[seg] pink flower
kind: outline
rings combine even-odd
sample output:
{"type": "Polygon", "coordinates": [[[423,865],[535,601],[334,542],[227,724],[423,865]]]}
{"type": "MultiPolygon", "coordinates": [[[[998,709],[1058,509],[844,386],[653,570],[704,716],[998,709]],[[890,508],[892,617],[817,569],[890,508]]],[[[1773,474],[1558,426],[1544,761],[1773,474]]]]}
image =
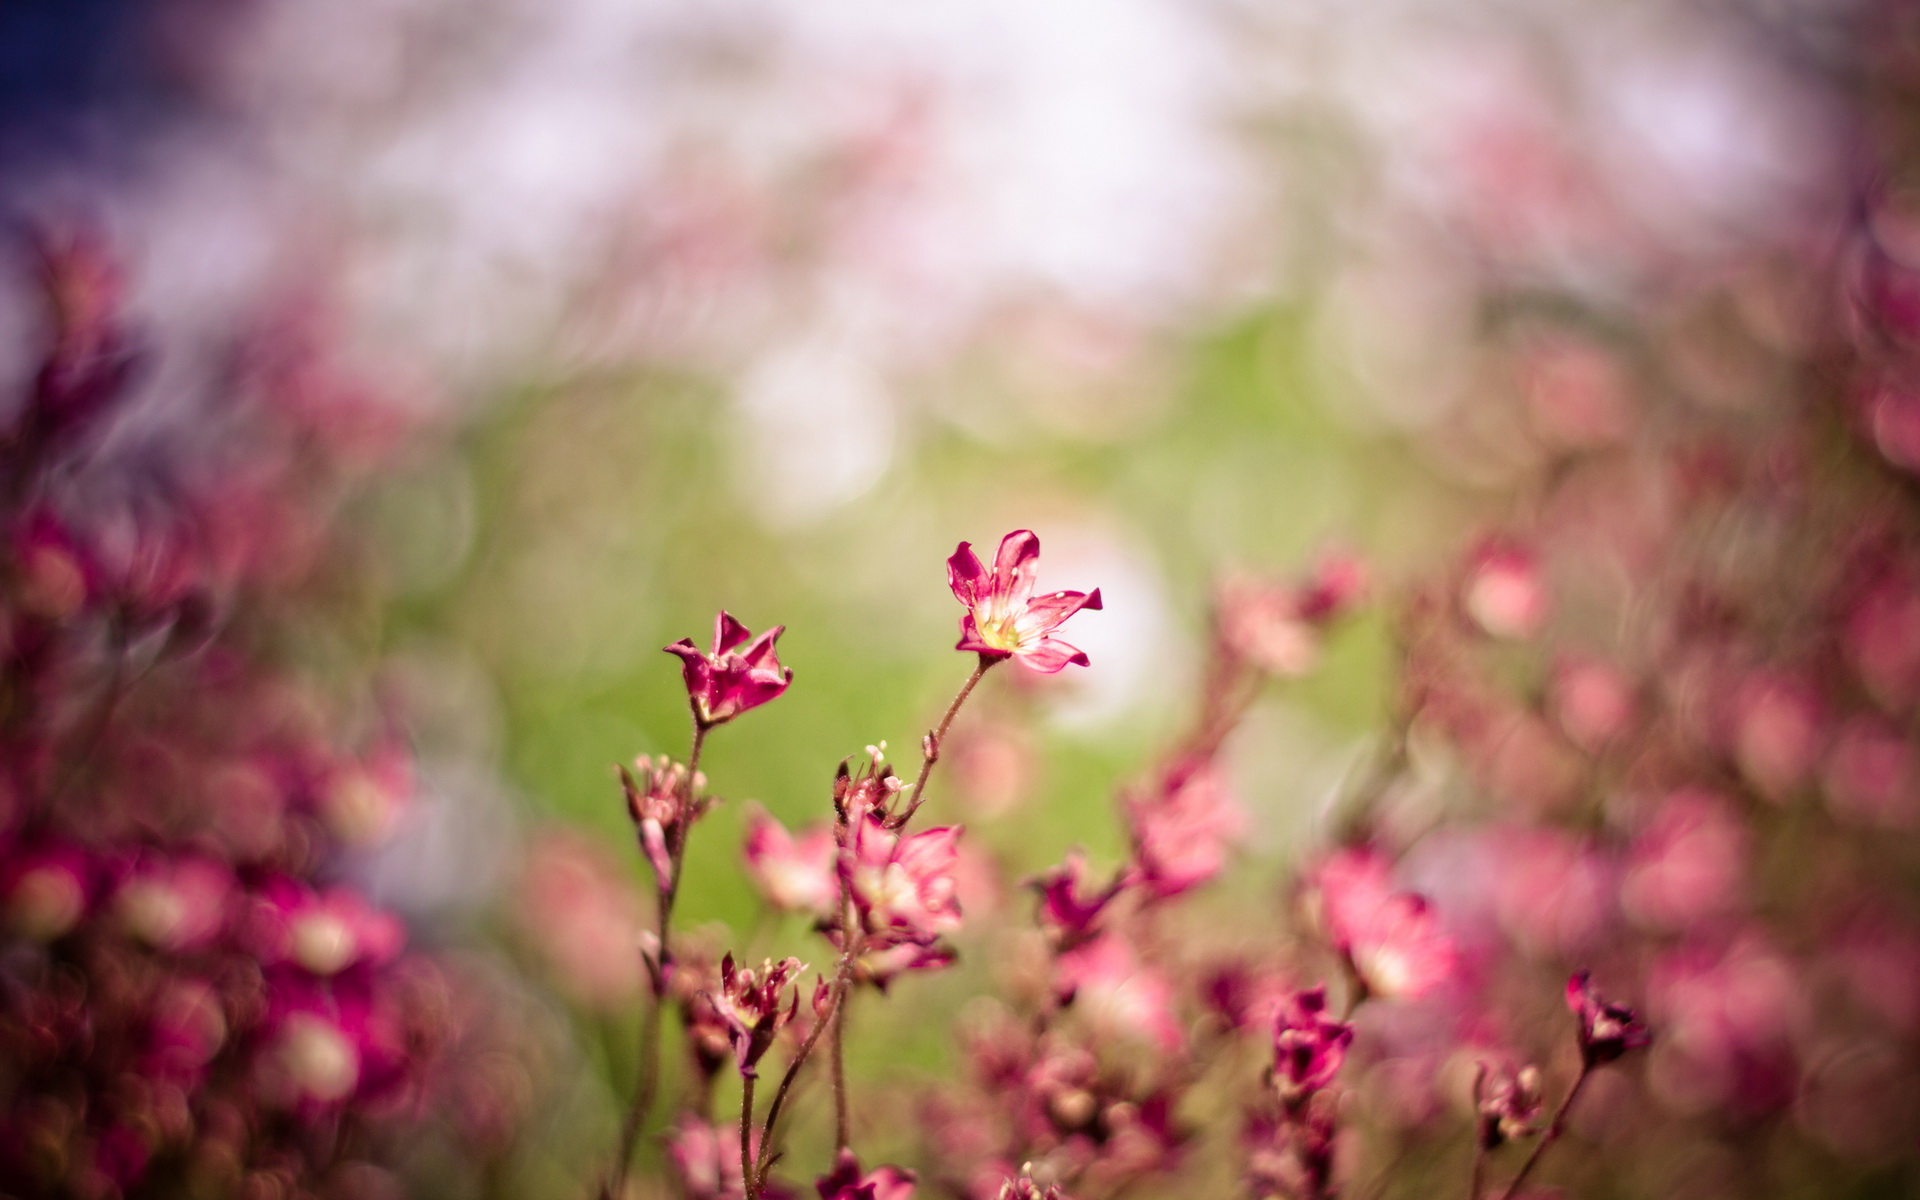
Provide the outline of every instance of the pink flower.
{"type": "Polygon", "coordinates": [[[1494,545],[1480,550],[1469,570],[1462,599],[1466,613],[1480,629],[1495,638],[1526,641],[1538,633],[1548,617],[1549,601],[1538,563],[1532,553],[1515,547],[1494,545]]]}
{"type": "Polygon", "coordinates": [[[1069,851],[1062,863],[1050,869],[1031,882],[1040,895],[1038,919],[1058,949],[1069,949],[1095,935],[1094,925],[1100,914],[1119,892],[1125,881],[1124,875],[1096,895],[1087,895],[1084,885],[1085,855],[1077,849],[1069,851]]]}
{"type": "Polygon", "coordinates": [[[720,725],[781,695],[791,682],[792,672],[779,664],[774,643],[785,628],[780,625],[754,638],[748,629],[723,610],[717,615],[712,653],[701,653],[690,639],[682,639],[663,649],[683,659],[683,676],[697,720],[704,726],[720,725]]]}
{"type": "Polygon", "coordinates": [[[644,853],[655,874],[658,886],[664,890],[674,884],[674,860],[691,825],[710,808],[712,799],[700,796],[706,777],[696,773],[690,781],[685,767],[662,756],[657,763],[644,754],[636,759],[637,778],[622,766],[619,770],[629,812],[644,853]]]}
{"type": "Polygon", "coordinates": [[[1226,649],[1263,670],[1281,676],[1298,676],[1311,669],[1317,660],[1323,631],[1357,604],[1367,588],[1366,566],[1354,556],[1335,554],[1322,559],[1311,578],[1302,584],[1273,586],[1254,582],[1230,582],[1222,588],[1217,603],[1219,636],[1226,649]]]}
{"type": "Polygon", "coordinates": [[[781,911],[809,913],[820,919],[831,918],[838,894],[835,844],[832,829],[820,825],[796,835],[756,805],[747,811],[743,851],[747,872],[768,902],[781,911]]]}
{"type": "Polygon", "coordinates": [[[737,968],[731,953],[721,961],[721,992],[708,996],[716,1012],[726,1022],[742,1076],[756,1076],[756,1064],[770,1047],[777,1032],[797,1014],[799,999],[797,988],[788,992],[791,981],[806,967],[791,956],[780,961],[766,960],[759,970],[737,968]]]}
{"type": "Polygon", "coordinates": [[[966,542],[961,542],[948,561],[950,586],[957,599],[969,610],[961,621],[962,636],[955,649],[977,652],[985,659],[998,660],[1014,656],[1036,672],[1056,673],[1070,663],[1085,666],[1089,661],[1084,653],[1050,635],[1080,609],[1098,610],[1102,607],[1099,588],[1088,594],[1066,591],[1033,597],[1035,565],[1040,551],[1038,536],[1024,529],[1007,534],[1000,545],[992,571],[988,572],[966,542]]]}
{"type": "Polygon", "coordinates": [[[1482,1075],[1475,1080],[1475,1096],[1480,1144],[1488,1151],[1537,1130],[1543,1107],[1542,1085],[1539,1070],[1530,1065],[1515,1071],[1503,1066],[1488,1075],[1483,1063],[1482,1075]]]}
{"type": "Polygon", "coordinates": [[[1325,986],[1318,986],[1294,994],[1276,1015],[1274,1026],[1274,1062],[1272,1081],[1281,1098],[1290,1108],[1297,1107],[1306,1097],[1329,1086],[1341,1068],[1353,1037],[1353,1026],[1327,1016],[1325,986]]]}
{"type": "Polygon", "coordinates": [[[1588,1068],[1616,1060],[1628,1050],[1646,1045],[1650,1040],[1651,1034],[1632,1008],[1603,999],[1592,987],[1589,972],[1582,969],[1569,978],[1566,990],[1566,1003],[1578,1020],[1577,1035],[1584,1063],[1588,1068]]]}
{"type": "Polygon", "coordinates": [[[916,1176],[914,1172],[883,1165],[866,1174],[862,1173],[857,1159],[850,1149],[844,1147],[839,1150],[833,1171],[817,1180],[816,1187],[821,1200],[909,1200],[915,1190],[916,1176]]]}
{"type": "Polygon", "coordinates": [[[1620,894],[1622,908],[1639,923],[1652,928],[1679,930],[1735,905],[1745,880],[1750,838],[1748,831],[1728,802],[1713,792],[1689,787],[1667,798],[1650,825],[1636,840],[1620,894]]]}
{"type": "Polygon", "coordinates": [[[904,837],[886,827],[883,822],[870,815],[851,824],[848,844],[840,851],[839,870],[849,887],[867,932],[883,947],[911,941],[925,946],[962,923],[954,871],[958,860],[957,843],[961,827],[941,827],[904,837]]]}
{"type": "Polygon", "coordinates": [[[1246,830],[1246,817],[1234,802],[1218,770],[1208,763],[1179,764],[1167,771],[1157,793],[1129,797],[1123,805],[1133,844],[1137,879],[1160,898],[1170,897],[1209,880],[1223,868],[1230,843],[1246,830]]]}
{"type": "Polygon", "coordinates": [[[1090,1013],[1095,1028],[1148,1039],[1166,1053],[1176,1053],[1184,1042],[1184,1031],[1174,1011],[1172,991],[1165,979],[1142,963],[1128,945],[1118,937],[1099,937],[1059,956],[1056,966],[1056,990],[1061,998],[1090,1013]]]}
{"type": "Polygon", "coordinates": [[[1452,975],[1457,958],[1452,941],[1441,929],[1426,898],[1410,892],[1390,892],[1387,861],[1372,852],[1363,850],[1338,853],[1316,872],[1316,889],[1326,931],[1335,948],[1346,955],[1371,996],[1412,998],[1424,995],[1452,975]]]}

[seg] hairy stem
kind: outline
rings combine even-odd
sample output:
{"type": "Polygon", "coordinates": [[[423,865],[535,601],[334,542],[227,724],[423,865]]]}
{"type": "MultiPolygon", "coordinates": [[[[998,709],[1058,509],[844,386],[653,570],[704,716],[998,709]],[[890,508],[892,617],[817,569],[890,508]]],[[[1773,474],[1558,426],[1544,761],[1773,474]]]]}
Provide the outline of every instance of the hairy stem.
{"type": "Polygon", "coordinates": [[[751,1143],[753,1102],[756,1079],[755,1074],[749,1073],[743,1077],[743,1093],[740,1122],[740,1159],[746,1200],[758,1200],[760,1189],[755,1173],[751,1143]]]}
{"type": "MultiPolygon", "coordinates": [[[[641,1021],[639,1075],[631,1104],[623,1119],[611,1177],[605,1194],[613,1200],[618,1200],[624,1193],[634,1150],[658,1089],[661,1029],[665,1000],[667,968],[670,961],[670,924],[685,852],[686,831],[684,824],[670,849],[671,871],[669,879],[657,881],[657,962],[650,964],[651,1002],[645,1006],[641,1021]]],[[[690,807],[694,797],[696,774],[710,727],[696,715],[686,774],[684,802],[690,807]]]]}
{"type": "Polygon", "coordinates": [[[843,955],[838,966],[831,994],[829,1014],[818,1019],[789,1064],[779,1084],[762,1126],[760,1150],[756,1158],[755,1176],[764,1186],[764,1176],[770,1164],[777,1122],[789,1093],[803,1067],[821,1038],[837,1021],[838,1015],[846,1001],[851,980],[853,962],[857,955],[857,949],[853,954],[843,955]]]}
{"type": "Polygon", "coordinates": [[[909,822],[922,802],[924,791],[934,767],[939,759],[941,746],[958,711],[985,674],[999,661],[982,655],[973,671],[946,710],[938,725],[923,742],[923,763],[904,810],[892,821],[893,828],[902,828],[909,822]]]}
{"type": "Polygon", "coordinates": [[[1513,1180],[1501,1195],[1501,1200],[1512,1200],[1537,1165],[1548,1146],[1556,1140],[1563,1131],[1565,1119],[1572,1105],[1591,1072],[1591,1068],[1583,1063],[1582,1069],[1532,1151],[1513,1180]]]}

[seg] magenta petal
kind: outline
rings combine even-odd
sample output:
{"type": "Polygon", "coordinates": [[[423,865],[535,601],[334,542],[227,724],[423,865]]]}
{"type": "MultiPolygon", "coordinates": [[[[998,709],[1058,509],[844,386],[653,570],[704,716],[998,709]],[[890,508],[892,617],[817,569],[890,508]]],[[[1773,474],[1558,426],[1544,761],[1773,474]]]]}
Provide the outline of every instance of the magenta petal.
{"type": "Polygon", "coordinates": [[[741,654],[749,668],[759,670],[770,666],[775,672],[779,670],[774,645],[775,641],[784,631],[784,626],[776,626],[758,636],[741,654]]]}
{"type": "Polygon", "coordinates": [[[1055,628],[1075,613],[1085,608],[1099,609],[1098,589],[1090,595],[1072,591],[1062,591],[1034,598],[1028,602],[1026,612],[1020,621],[1021,628],[1043,633],[1055,628]]]}
{"type": "Polygon", "coordinates": [[[992,591],[995,598],[1004,601],[1023,601],[1031,595],[1040,548],[1039,538],[1031,530],[1016,530],[1005,536],[997,552],[993,572],[992,591]]]}
{"type": "Polygon", "coordinates": [[[1066,643],[1053,639],[1045,639],[1032,647],[1021,651],[1018,656],[1021,662],[1034,671],[1047,674],[1057,673],[1069,664],[1083,666],[1089,665],[1089,661],[1084,652],[1066,643]]]}
{"type": "Polygon", "coordinates": [[[976,603],[979,593],[979,585],[986,572],[979,558],[972,552],[970,543],[962,541],[948,561],[950,589],[961,603],[971,608],[976,603]]]}
{"type": "Polygon", "coordinates": [[[751,635],[748,629],[725,610],[721,610],[716,617],[713,655],[717,657],[730,651],[749,640],[751,635]]]}

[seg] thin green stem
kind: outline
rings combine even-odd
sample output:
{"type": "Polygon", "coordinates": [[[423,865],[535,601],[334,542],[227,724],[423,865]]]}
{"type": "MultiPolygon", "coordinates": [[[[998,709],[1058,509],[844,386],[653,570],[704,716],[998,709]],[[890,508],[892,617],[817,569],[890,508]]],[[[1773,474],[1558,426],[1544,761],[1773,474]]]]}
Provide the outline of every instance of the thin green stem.
{"type": "Polygon", "coordinates": [[[761,1191],[756,1177],[751,1144],[753,1103],[756,1075],[749,1072],[743,1079],[743,1093],[740,1123],[740,1159],[746,1200],[758,1200],[761,1191]]]}
{"type": "Polygon", "coordinates": [[[923,794],[934,767],[939,760],[941,746],[957,713],[981,679],[999,660],[981,655],[973,671],[946,710],[937,727],[929,733],[923,744],[923,763],[904,810],[892,822],[893,828],[902,828],[909,822],[923,801],[923,794]]]}
{"type": "MultiPolygon", "coordinates": [[[[661,1030],[665,1002],[667,969],[670,962],[670,925],[683,863],[688,826],[682,824],[670,848],[671,870],[669,879],[657,881],[656,959],[649,964],[651,999],[644,1009],[641,1022],[639,1076],[632,1101],[623,1119],[611,1177],[604,1194],[612,1200],[623,1197],[634,1151],[658,1089],[661,1030]]],[[[689,810],[695,797],[697,772],[707,736],[711,728],[696,713],[682,799],[689,810]]]]}

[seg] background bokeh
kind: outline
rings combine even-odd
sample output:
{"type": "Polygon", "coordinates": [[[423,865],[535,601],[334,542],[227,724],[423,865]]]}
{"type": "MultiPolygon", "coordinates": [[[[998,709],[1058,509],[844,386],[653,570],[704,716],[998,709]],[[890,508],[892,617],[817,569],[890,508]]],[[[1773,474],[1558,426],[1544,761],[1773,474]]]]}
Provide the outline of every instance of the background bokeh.
{"type": "MultiPolygon", "coordinates": [[[[906,758],[965,673],[941,560],[963,539],[987,549],[1013,527],[1040,532],[1043,588],[1100,586],[1107,608],[1074,623],[1093,668],[1052,678],[991,676],[933,803],[1014,879],[1083,844],[1105,865],[1125,849],[1109,799],[1189,717],[1216,579],[1300,572],[1328,549],[1364,555],[1381,593],[1444,568],[1486,527],[1532,514],[1567,450],[1622,441],[1641,419],[1607,361],[1556,354],[1566,331],[1646,356],[1668,392],[1713,412],[1763,411],[1771,387],[1747,345],[1793,350],[1810,299],[1789,267],[1840,239],[1875,135],[1865,76],[1886,7],[1845,1],[1443,2],[867,0],[361,0],[345,5],[196,0],[23,0],[0,9],[0,199],[22,220],[79,213],[103,227],[128,266],[131,311],[166,348],[115,445],[192,444],[206,418],[195,401],[234,326],[284,321],[348,363],[373,414],[354,429],[383,464],[334,514],[355,541],[354,580],[308,630],[307,660],[360,663],[419,758],[417,793],[392,841],[353,868],[375,898],[444,943],[477,946],[530,977],[547,1018],[553,1080],[512,1169],[511,1194],[568,1194],[608,1143],[630,1071],[640,976],[596,960],[640,924],[644,875],[610,764],[686,749],[687,707],[667,641],[705,638],[722,606],[756,629],[780,623],[793,691],[715,738],[704,767],[725,804],[694,837],[682,916],[809,957],[802,923],[767,918],[738,873],[739,822],[752,801],[792,824],[824,813],[834,765],[882,738],[906,758]],[[546,904],[595,908],[601,941],[555,951],[546,904]],[[592,895],[541,890],[555,856],[609,873],[592,895]]],[[[1394,689],[1390,623],[1376,612],[1339,629],[1314,675],[1263,700],[1234,744],[1234,789],[1254,818],[1218,911],[1270,898],[1286,865],[1326,838],[1341,786],[1374,754],[1394,689]]],[[[955,973],[907,982],[864,1017],[854,1070],[884,1080],[940,1070],[953,1053],[942,1019],[988,983],[990,965],[966,958],[955,973]]],[[[0,380],[25,379],[32,296],[16,285],[0,297],[0,380]]]]}

